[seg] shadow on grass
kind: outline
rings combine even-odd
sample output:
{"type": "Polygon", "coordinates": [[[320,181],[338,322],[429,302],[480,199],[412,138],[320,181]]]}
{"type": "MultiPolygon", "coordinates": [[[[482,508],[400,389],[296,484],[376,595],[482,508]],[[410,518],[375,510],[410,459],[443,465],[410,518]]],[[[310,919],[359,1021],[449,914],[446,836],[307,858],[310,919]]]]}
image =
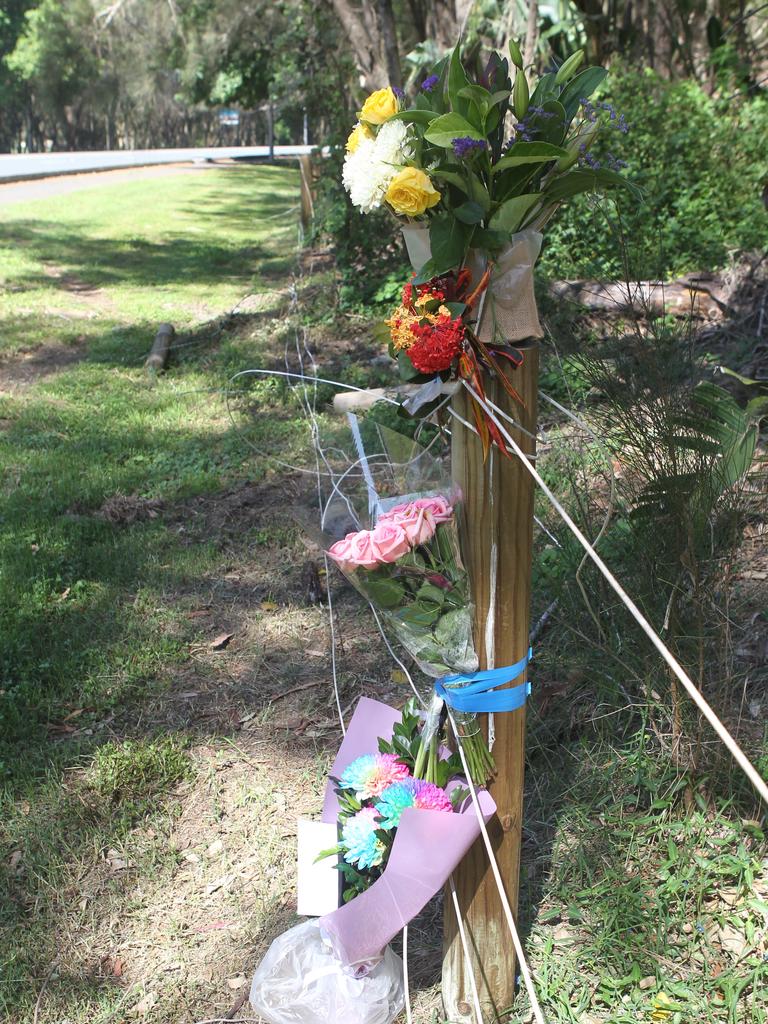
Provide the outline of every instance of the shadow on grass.
{"type": "Polygon", "coordinates": [[[29,249],[35,258],[60,268],[65,272],[58,277],[36,274],[20,275],[14,282],[21,289],[34,289],[42,284],[68,292],[78,291],[74,284],[81,281],[94,287],[106,287],[111,285],[162,286],[242,278],[244,265],[250,264],[268,272],[273,263],[284,272],[287,258],[276,255],[266,246],[225,243],[191,237],[187,234],[171,235],[161,242],[139,237],[121,240],[108,237],[85,237],[76,228],[68,229],[53,222],[33,220],[16,220],[9,228],[6,237],[10,243],[29,249]]]}

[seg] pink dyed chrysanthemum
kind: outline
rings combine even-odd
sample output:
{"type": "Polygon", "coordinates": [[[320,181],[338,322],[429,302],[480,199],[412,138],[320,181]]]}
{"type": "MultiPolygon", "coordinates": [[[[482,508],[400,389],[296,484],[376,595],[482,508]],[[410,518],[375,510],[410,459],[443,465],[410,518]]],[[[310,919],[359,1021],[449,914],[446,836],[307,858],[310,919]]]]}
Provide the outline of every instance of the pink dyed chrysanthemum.
{"type": "Polygon", "coordinates": [[[359,799],[363,800],[377,797],[388,787],[396,783],[410,778],[410,772],[407,766],[401,763],[395,754],[364,754],[350,764],[342,774],[339,781],[342,788],[352,790],[359,799]]]}

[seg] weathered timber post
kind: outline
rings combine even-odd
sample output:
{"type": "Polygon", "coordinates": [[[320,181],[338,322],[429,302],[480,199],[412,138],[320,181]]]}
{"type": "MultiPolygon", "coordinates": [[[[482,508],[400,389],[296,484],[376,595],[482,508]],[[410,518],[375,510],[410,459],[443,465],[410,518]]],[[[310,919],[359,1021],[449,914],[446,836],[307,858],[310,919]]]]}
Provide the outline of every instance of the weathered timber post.
{"type": "MultiPolygon", "coordinates": [[[[480,439],[454,419],[452,425],[452,472],[463,493],[462,548],[466,558],[475,607],[475,640],[481,668],[509,666],[522,658],[528,649],[534,483],[515,455],[506,459],[494,446],[484,465],[480,439]]],[[[481,1004],[486,1020],[501,1020],[512,1004],[515,993],[516,961],[507,924],[481,836],[468,853],[454,877],[481,1004]]],[[[517,912],[523,804],[525,706],[516,711],[496,714],[493,752],[499,773],[489,789],[499,809],[488,828],[513,912],[517,912]]],[[[450,1022],[474,1021],[472,990],[449,890],[446,890],[442,987],[445,1015],[450,1022]]],[[[525,404],[524,409],[511,399],[496,381],[485,378],[486,396],[534,435],[537,421],[538,347],[524,348],[524,363],[509,376],[525,404]]],[[[474,421],[466,391],[460,391],[455,400],[457,412],[469,423],[474,421]]],[[[535,454],[535,440],[504,423],[526,454],[535,454]]],[[[508,685],[517,685],[526,680],[525,673],[508,685]]]]}
{"type": "Polygon", "coordinates": [[[175,334],[173,325],[166,323],[161,323],[158,328],[151,350],[145,361],[145,369],[151,374],[155,374],[165,369],[175,334]]]}

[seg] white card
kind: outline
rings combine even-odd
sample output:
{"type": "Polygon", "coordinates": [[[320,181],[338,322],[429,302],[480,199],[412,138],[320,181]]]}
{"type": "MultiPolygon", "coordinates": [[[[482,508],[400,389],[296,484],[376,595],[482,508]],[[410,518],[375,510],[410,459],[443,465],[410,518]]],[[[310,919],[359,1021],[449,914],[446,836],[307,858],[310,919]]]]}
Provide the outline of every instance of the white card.
{"type": "Polygon", "coordinates": [[[319,853],[338,844],[338,824],[319,821],[299,820],[297,833],[298,877],[297,881],[298,893],[297,914],[309,916],[321,916],[337,909],[340,903],[341,873],[337,870],[338,857],[331,856],[315,862],[319,853]]]}

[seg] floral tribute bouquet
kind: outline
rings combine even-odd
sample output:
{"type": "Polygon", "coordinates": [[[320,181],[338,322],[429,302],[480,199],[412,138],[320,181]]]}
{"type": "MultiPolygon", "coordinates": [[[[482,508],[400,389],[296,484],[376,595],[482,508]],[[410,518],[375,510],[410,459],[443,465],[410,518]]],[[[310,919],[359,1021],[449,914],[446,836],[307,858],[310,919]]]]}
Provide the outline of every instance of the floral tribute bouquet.
{"type": "Polygon", "coordinates": [[[339,777],[331,778],[338,801],[339,844],[320,856],[339,856],[339,867],[346,883],[342,899],[347,902],[366,890],[384,871],[403,812],[407,808],[451,813],[463,804],[469,791],[458,784],[447,790],[448,782],[462,771],[459,755],[440,757],[436,744],[431,748],[427,773],[434,781],[414,776],[421,745],[419,730],[420,720],[414,700],[410,700],[403,709],[401,721],[394,724],[391,741],[378,738],[378,752],[361,754],[343,769],[339,777]]]}
{"type": "Polygon", "coordinates": [[[461,780],[450,779],[456,763],[441,758],[441,784],[429,784],[412,776],[413,759],[393,756],[390,750],[375,755],[376,746],[390,746],[380,738],[390,736],[413,751],[418,743],[416,717],[410,707],[403,713],[377,701],[362,697],[353,715],[327,782],[321,822],[341,825],[339,849],[361,877],[348,886],[343,905],[319,918],[301,923],[275,939],[253,975],[250,997],[254,1012],[271,1024],[328,1024],[390,1024],[404,1008],[403,965],[388,944],[442,887],[480,834],[480,819],[487,823],[496,811],[495,803],[485,789],[477,793],[477,807],[464,797],[461,780]]]}
{"type": "MultiPolygon", "coordinates": [[[[472,674],[479,666],[472,638],[473,610],[468,591],[468,577],[461,560],[454,504],[447,496],[440,494],[405,500],[380,513],[373,529],[351,532],[328,548],[328,553],[349,580],[375,608],[389,628],[427,675],[435,679],[454,674],[472,674]]],[[[494,771],[494,762],[472,713],[456,713],[473,782],[483,785],[494,771]]],[[[420,779],[426,767],[436,767],[438,721],[433,716],[426,723],[414,761],[415,775],[420,779]]],[[[397,754],[410,753],[399,747],[397,754]]]]}
{"type": "MultiPolygon", "coordinates": [[[[623,165],[611,156],[604,167],[589,152],[599,132],[611,129],[627,132],[626,120],[607,103],[590,100],[608,73],[603,67],[582,67],[584,51],[575,52],[558,68],[536,79],[525,71],[519,46],[510,40],[508,59],[493,51],[481,72],[470,75],[462,64],[459,46],[435,65],[410,105],[392,89],[379,90],[367,99],[348,142],[343,179],[354,205],[365,213],[383,204],[402,220],[405,239],[417,278],[404,289],[401,306],[390,316],[391,350],[406,381],[424,381],[437,373],[444,379],[464,379],[483,398],[482,374],[489,371],[519,401],[508,375],[523,357],[510,343],[542,335],[534,297],[532,271],[542,243],[541,231],[560,204],[580,193],[619,186],[638,192],[620,173],[623,165]]],[[[504,453],[507,449],[477,402],[472,404],[486,451],[492,438],[504,453]]]]}
{"type": "MultiPolygon", "coordinates": [[[[416,777],[415,758],[420,747],[418,714],[410,701],[402,713],[375,700],[361,698],[332,767],[326,792],[321,820],[339,822],[340,868],[347,884],[341,908],[320,918],[320,924],[342,961],[356,963],[380,956],[383,948],[423,907],[442,886],[479,834],[478,815],[463,784],[459,758],[443,749],[437,752],[433,783],[416,777]]],[[[495,804],[486,789],[477,792],[480,812],[487,822],[495,811],[495,804]]]]}

